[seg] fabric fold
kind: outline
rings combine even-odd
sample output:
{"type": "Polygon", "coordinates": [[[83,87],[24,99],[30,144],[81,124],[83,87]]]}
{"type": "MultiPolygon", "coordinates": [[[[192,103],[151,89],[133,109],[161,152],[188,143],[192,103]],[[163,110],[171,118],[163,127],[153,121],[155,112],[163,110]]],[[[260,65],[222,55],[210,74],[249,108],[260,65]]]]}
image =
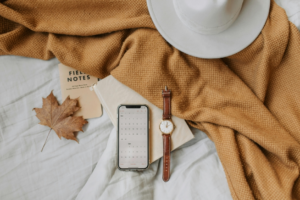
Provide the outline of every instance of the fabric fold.
{"type": "Polygon", "coordinates": [[[155,29],[147,10],[146,2],[138,0],[116,1],[93,1],[89,0],[79,1],[33,1],[8,0],[0,4],[0,55],[10,54],[45,59],[56,57],[64,64],[100,78],[111,74],[120,81],[142,95],[154,104],[162,109],[161,89],[166,85],[173,91],[172,106],[173,114],[188,121],[193,126],[205,132],[214,142],[226,174],[232,197],[238,199],[300,199],[300,181],[299,177],[300,157],[300,106],[299,102],[300,90],[300,33],[294,25],[289,22],[284,10],[272,0],[269,18],[262,32],[250,46],[235,55],[222,59],[209,60],[197,58],[184,54],[168,44],[155,29]]]}

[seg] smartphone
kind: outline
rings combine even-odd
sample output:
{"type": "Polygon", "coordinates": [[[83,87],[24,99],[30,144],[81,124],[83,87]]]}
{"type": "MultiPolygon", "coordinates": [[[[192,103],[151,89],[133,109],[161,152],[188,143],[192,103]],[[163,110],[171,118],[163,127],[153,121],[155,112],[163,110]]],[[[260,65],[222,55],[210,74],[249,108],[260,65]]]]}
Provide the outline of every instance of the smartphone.
{"type": "Polygon", "coordinates": [[[118,114],[118,140],[117,144],[118,158],[118,167],[120,170],[131,171],[141,171],[147,169],[149,165],[149,109],[147,105],[120,105],[117,110],[118,114]]]}

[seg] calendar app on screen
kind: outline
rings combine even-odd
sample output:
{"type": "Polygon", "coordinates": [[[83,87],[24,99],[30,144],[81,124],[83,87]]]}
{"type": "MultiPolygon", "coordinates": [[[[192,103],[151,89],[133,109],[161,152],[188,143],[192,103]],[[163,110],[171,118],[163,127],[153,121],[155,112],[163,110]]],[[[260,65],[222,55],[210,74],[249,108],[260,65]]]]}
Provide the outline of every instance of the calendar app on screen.
{"type": "Polygon", "coordinates": [[[118,129],[119,127],[118,136],[118,140],[119,149],[118,147],[119,161],[119,168],[146,168],[148,165],[148,159],[149,161],[148,154],[148,108],[145,106],[135,107],[121,106],[119,108],[119,112],[118,129]]]}

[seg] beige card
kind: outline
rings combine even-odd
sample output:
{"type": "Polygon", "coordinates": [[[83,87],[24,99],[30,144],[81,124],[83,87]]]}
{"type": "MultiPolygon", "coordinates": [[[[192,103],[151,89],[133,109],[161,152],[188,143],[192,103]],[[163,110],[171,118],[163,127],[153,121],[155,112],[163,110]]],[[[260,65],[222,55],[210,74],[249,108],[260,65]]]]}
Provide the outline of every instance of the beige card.
{"type": "Polygon", "coordinates": [[[62,98],[64,100],[69,96],[73,99],[79,97],[79,106],[82,108],[77,112],[76,112],[75,116],[81,116],[85,119],[100,117],[102,114],[102,110],[100,101],[94,92],[90,90],[90,86],[98,82],[97,78],[84,73],[59,63],[60,82],[61,86],[62,98]]]}
{"type": "MultiPolygon", "coordinates": [[[[102,103],[103,107],[107,112],[114,126],[117,127],[117,107],[121,104],[145,104],[149,107],[150,115],[150,160],[150,164],[163,156],[163,143],[162,134],[159,129],[159,125],[162,119],[163,110],[157,107],[132,89],[121,83],[112,76],[111,75],[99,81],[96,85],[92,86],[98,97],[102,103]]],[[[181,119],[175,116],[172,116],[172,119],[176,127],[172,133],[171,142],[171,151],[186,143],[194,138],[194,136],[184,119],[181,119]]]]}

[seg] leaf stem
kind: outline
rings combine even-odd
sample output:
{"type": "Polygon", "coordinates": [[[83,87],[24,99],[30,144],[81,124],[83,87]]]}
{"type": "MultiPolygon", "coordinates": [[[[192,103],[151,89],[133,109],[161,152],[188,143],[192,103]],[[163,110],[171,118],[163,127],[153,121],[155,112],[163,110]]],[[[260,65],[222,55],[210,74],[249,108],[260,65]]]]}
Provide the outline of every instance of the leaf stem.
{"type": "Polygon", "coordinates": [[[43,146],[41,150],[41,152],[42,152],[45,145],[47,141],[49,135],[52,129],[52,127],[48,133],[47,137],[43,146]]]}

